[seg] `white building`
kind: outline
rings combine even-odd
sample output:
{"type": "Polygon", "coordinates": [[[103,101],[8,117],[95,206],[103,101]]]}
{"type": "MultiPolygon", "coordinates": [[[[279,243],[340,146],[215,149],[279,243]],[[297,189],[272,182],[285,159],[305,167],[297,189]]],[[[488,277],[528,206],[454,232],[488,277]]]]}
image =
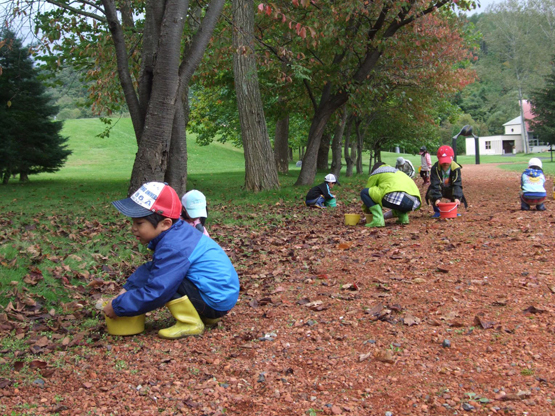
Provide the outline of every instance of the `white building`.
{"type": "MultiPolygon", "coordinates": [[[[503,124],[504,131],[503,135],[479,137],[479,155],[499,155],[524,152],[524,145],[522,137],[522,128],[521,117],[519,116],[503,124]]],[[[534,115],[531,113],[529,101],[523,101],[524,114],[526,127],[528,131],[528,139],[530,147],[530,151],[535,153],[549,150],[549,145],[540,142],[529,129],[529,125],[528,120],[534,119],[534,115]]],[[[471,137],[466,139],[466,155],[475,155],[475,139],[471,137]]]]}

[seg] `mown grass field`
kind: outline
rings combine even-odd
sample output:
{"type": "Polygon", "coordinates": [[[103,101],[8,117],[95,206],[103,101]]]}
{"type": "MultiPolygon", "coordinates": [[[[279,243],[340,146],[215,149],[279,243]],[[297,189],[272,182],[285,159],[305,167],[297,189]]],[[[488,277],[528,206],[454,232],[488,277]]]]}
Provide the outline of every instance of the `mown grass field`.
{"type": "MultiPolygon", "coordinates": [[[[14,290],[28,290],[43,297],[45,302],[57,307],[59,301],[71,299],[61,283],[61,276],[76,284],[85,284],[84,275],[115,280],[124,279],[130,268],[141,262],[147,250],[129,239],[128,222],[111,205],[111,201],[126,197],[128,181],[137,147],[130,120],[122,119],[116,123],[109,137],[103,139],[96,137],[105,127],[97,119],[67,120],[62,134],[69,137],[69,147],[73,152],[64,167],[57,173],[31,176],[30,182],[21,184],[14,180],[0,189],[0,305],[6,306],[13,298],[14,290]],[[34,285],[24,282],[37,273],[44,278],[34,285]]],[[[293,187],[300,169],[291,164],[289,175],[280,175],[281,189],[254,194],[244,191],[244,162],[242,150],[227,144],[215,143],[206,147],[197,146],[193,137],[188,136],[188,189],[200,189],[207,196],[209,208],[209,224],[234,223],[254,228],[262,221],[280,223],[287,221],[287,216],[273,214],[271,207],[277,204],[288,206],[302,204],[308,187],[293,187]]],[[[342,187],[338,189],[339,198],[346,204],[360,204],[358,192],[366,183],[368,168],[368,157],[364,157],[364,174],[341,178],[342,187]]],[[[512,157],[482,156],[481,163],[503,163],[504,168],[522,171],[531,155],[517,155],[512,157]]],[[[383,161],[393,165],[399,155],[394,153],[383,153],[383,161]]],[[[544,159],[544,170],[551,174],[555,173],[555,164],[544,159]]],[[[458,159],[462,165],[474,163],[474,157],[460,155],[458,159]]],[[[421,158],[417,155],[403,155],[419,167],[421,158]]],[[[316,182],[322,181],[326,171],[317,174],[316,182]]],[[[547,159],[549,153],[537,155],[547,159]]],[[[312,211],[307,211],[307,217],[315,215],[312,211]]]]}

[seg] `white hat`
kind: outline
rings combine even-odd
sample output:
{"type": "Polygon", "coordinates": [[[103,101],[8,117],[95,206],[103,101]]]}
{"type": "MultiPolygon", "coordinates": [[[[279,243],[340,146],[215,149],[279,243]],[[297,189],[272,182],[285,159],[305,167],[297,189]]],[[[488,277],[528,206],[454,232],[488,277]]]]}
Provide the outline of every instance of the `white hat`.
{"type": "Polygon", "coordinates": [[[528,164],[528,167],[535,166],[540,167],[538,168],[542,169],[542,161],[538,158],[531,158],[528,164]]]}
{"type": "Polygon", "coordinates": [[[405,163],[405,159],[402,157],[398,157],[396,163],[398,165],[403,165],[405,163]]]}
{"type": "Polygon", "coordinates": [[[190,218],[207,217],[206,204],[206,198],[203,193],[197,190],[191,190],[185,194],[182,198],[182,203],[183,207],[186,211],[190,218]]]}
{"type": "Polygon", "coordinates": [[[339,186],[340,184],[337,180],[334,174],[329,174],[325,176],[325,182],[337,183],[339,186]]]}

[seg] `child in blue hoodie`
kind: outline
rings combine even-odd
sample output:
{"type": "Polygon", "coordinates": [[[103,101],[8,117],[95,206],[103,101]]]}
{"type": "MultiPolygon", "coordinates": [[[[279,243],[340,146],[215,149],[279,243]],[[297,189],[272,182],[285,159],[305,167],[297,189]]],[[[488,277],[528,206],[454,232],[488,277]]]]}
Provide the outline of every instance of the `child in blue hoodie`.
{"type": "Polygon", "coordinates": [[[103,311],[111,320],[123,316],[137,316],[166,305],[177,322],[174,326],[159,331],[158,336],[167,339],[178,339],[186,336],[202,334],[206,325],[214,325],[234,307],[238,299],[239,283],[237,274],[229,258],[218,244],[180,219],[182,204],[174,189],[166,184],[158,182],[150,182],[145,184],[129,198],[113,202],[116,209],[132,219],[132,233],[141,244],[147,244],[149,249],[153,250],[152,260],[141,266],[128,278],[121,293],[105,305],[103,311]]]}
{"type": "Polygon", "coordinates": [[[537,211],[545,211],[546,209],[544,203],[546,197],[546,193],[544,185],[546,180],[542,169],[542,161],[538,158],[531,158],[528,164],[528,167],[521,176],[521,190],[520,194],[521,206],[521,210],[530,211],[530,205],[535,205],[537,211]]]}

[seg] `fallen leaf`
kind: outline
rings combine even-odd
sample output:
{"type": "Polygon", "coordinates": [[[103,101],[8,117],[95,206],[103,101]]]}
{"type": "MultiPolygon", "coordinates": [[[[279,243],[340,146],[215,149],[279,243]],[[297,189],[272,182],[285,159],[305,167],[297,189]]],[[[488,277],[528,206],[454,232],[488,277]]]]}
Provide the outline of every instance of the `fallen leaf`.
{"type": "Polygon", "coordinates": [[[495,324],[495,322],[487,321],[480,316],[476,315],[474,319],[474,323],[476,326],[480,326],[484,329],[488,329],[493,327],[495,324]]]}
{"type": "Polygon", "coordinates": [[[420,324],[421,320],[419,318],[409,315],[408,315],[403,318],[403,323],[408,326],[416,325],[420,324]]]}
{"type": "Polygon", "coordinates": [[[370,353],[362,354],[359,355],[359,362],[361,362],[367,359],[373,355],[373,354],[371,351],[370,353]]]}
{"type": "Polygon", "coordinates": [[[526,309],[522,311],[525,313],[528,313],[537,314],[546,312],[546,310],[538,308],[535,307],[535,306],[531,306],[526,309]]]}
{"type": "Polygon", "coordinates": [[[388,363],[394,363],[395,361],[393,354],[391,350],[387,350],[383,352],[379,351],[374,354],[374,358],[378,361],[388,363]]]}

